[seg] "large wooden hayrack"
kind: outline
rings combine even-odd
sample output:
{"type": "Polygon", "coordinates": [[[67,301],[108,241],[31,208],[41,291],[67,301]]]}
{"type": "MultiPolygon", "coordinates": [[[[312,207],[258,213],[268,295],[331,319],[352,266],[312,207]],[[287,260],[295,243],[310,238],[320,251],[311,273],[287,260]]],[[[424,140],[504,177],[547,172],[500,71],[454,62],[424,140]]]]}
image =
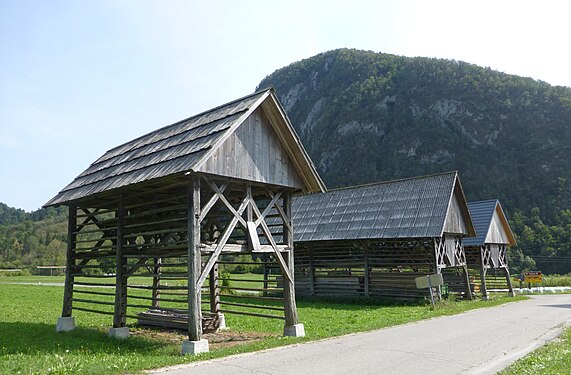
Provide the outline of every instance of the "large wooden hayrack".
{"type": "Polygon", "coordinates": [[[322,191],[324,186],[293,130],[272,89],[262,91],[156,131],[107,152],[46,205],[69,205],[69,218],[66,279],[62,318],[58,324],[58,330],[70,330],[76,325],[71,319],[73,310],[113,315],[113,328],[109,334],[120,337],[128,336],[127,319],[137,319],[140,323],[173,328],[186,328],[189,338],[182,351],[193,353],[207,350],[207,344],[200,337],[205,330],[217,330],[224,321],[224,312],[285,319],[285,335],[302,335],[304,327],[298,323],[294,290],[293,229],[291,211],[292,193],[322,191]],[[224,255],[253,254],[278,267],[283,278],[281,296],[253,295],[247,300],[282,301],[282,307],[257,303],[224,300],[224,287],[220,285],[219,265],[224,255]]]}

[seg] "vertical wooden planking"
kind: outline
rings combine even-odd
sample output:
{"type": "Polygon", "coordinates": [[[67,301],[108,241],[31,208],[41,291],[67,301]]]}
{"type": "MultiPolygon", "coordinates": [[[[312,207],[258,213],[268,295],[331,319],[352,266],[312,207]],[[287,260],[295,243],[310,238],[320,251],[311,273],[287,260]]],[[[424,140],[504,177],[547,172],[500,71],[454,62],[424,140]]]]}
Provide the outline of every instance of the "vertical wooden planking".
{"type": "Polygon", "coordinates": [[[200,232],[200,224],[199,220],[200,212],[200,181],[198,177],[193,175],[190,179],[188,187],[187,201],[188,239],[187,243],[188,259],[188,333],[190,341],[199,341],[202,333],[201,310],[201,291],[198,287],[197,281],[201,271],[200,232]]]}
{"type": "Polygon", "coordinates": [[[75,264],[75,249],[77,218],[77,206],[72,204],[68,208],[68,237],[66,253],[66,272],[64,293],[63,304],[62,317],[71,317],[72,313],[73,286],[74,282],[75,264]]]}

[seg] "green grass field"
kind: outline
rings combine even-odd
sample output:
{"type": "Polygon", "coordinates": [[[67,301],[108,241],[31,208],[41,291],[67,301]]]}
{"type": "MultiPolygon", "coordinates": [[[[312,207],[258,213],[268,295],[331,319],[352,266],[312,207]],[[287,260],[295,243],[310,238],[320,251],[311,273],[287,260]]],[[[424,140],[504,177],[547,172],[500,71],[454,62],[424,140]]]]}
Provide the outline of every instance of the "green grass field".
{"type": "Polygon", "coordinates": [[[385,327],[443,315],[449,315],[472,309],[492,306],[525,298],[521,297],[512,298],[498,297],[490,301],[464,301],[460,302],[444,301],[432,311],[427,304],[413,303],[407,304],[370,299],[332,300],[298,300],[299,318],[305,325],[307,338],[282,338],[283,321],[232,315],[226,316],[236,346],[216,345],[216,335],[208,338],[212,343],[211,352],[197,356],[180,356],[181,344],[184,336],[180,334],[164,334],[157,330],[135,328],[133,320],[128,321],[133,335],[127,340],[110,339],[106,333],[112,322],[112,317],[78,311],[74,311],[77,327],[73,332],[55,333],[55,323],[61,312],[63,288],[37,285],[15,285],[1,284],[0,289],[0,374],[111,374],[134,373],[147,369],[246,352],[295,343],[385,327]],[[241,340],[248,337],[256,340],[241,340]]]}
{"type": "Polygon", "coordinates": [[[548,374],[556,375],[571,374],[571,328],[568,328],[562,336],[557,340],[542,347],[525,357],[517,361],[498,374],[502,375],[523,375],[548,374]]]}

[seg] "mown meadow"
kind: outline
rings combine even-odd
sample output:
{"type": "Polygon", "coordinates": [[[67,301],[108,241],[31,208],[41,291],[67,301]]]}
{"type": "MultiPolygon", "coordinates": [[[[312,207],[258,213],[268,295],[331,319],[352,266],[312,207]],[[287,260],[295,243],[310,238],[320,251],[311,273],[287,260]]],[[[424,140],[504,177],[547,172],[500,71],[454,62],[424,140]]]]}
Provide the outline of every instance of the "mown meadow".
{"type": "Polygon", "coordinates": [[[492,306],[521,299],[526,297],[509,298],[498,296],[489,301],[443,301],[433,310],[425,302],[407,303],[374,299],[326,299],[298,300],[298,310],[300,319],[305,325],[307,336],[303,338],[282,338],[283,321],[232,315],[227,316],[229,331],[208,336],[211,346],[211,352],[195,356],[181,356],[181,345],[186,336],[181,333],[136,327],[134,319],[128,321],[132,334],[126,341],[109,338],[107,333],[112,321],[111,317],[78,311],[74,311],[77,327],[73,332],[55,333],[55,323],[61,312],[63,288],[59,286],[45,286],[51,280],[43,279],[42,285],[0,284],[0,373],[13,374],[112,374],[135,373],[148,369],[240,353],[386,327],[444,315],[450,315],[473,309],[492,306]]]}

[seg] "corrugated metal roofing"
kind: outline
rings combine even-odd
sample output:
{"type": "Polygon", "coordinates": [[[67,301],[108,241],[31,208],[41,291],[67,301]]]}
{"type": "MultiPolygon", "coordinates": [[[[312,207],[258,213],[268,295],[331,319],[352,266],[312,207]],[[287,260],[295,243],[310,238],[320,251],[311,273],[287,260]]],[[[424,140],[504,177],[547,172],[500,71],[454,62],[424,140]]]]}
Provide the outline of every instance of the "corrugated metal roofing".
{"type": "Polygon", "coordinates": [[[458,178],[456,172],[413,178],[334,190],[324,193],[318,193],[294,197],[293,203],[294,241],[342,240],[386,238],[428,238],[441,236],[450,201],[458,178]]]}
{"type": "MultiPolygon", "coordinates": [[[[248,115],[269,97],[275,99],[275,105],[282,109],[272,89],[266,89],[157,130],[109,150],[54,197],[45,206],[57,205],[125,186],[192,170],[208,155],[210,150],[219,145],[229,132],[233,131],[248,115]]],[[[305,159],[297,161],[310,175],[310,182],[319,186],[319,190],[323,190],[323,184],[305,151],[299,142],[297,153],[305,159]]],[[[290,138],[298,139],[284,114],[286,132],[292,132],[290,138]]]]}
{"type": "Polygon", "coordinates": [[[515,246],[515,240],[513,240],[513,235],[501,208],[500,202],[496,199],[492,200],[489,200],[473,202],[469,202],[468,205],[477,236],[470,238],[465,238],[463,242],[464,246],[480,246],[485,244],[486,237],[489,231],[493,216],[497,206],[499,207],[503,228],[510,239],[515,246]]]}

